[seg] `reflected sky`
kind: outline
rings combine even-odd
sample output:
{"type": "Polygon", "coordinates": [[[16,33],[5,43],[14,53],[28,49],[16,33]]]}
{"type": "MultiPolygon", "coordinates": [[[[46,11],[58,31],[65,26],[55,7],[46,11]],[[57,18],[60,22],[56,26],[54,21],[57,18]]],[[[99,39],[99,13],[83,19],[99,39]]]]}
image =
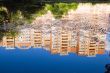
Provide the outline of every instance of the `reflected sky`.
{"type": "Polygon", "coordinates": [[[53,55],[49,52],[42,49],[32,49],[32,48],[28,50],[18,50],[20,49],[12,50],[4,50],[2,47],[0,50],[0,72],[3,73],[25,73],[23,72],[30,73],[45,73],[43,72],[50,73],[54,73],[58,72],[63,73],[83,73],[81,72],[86,73],[104,73],[105,71],[105,65],[110,63],[110,58],[106,53],[102,55],[98,55],[95,57],[89,57],[79,56],[73,53],[71,53],[68,55],[64,56],[60,56],[57,54],[53,55]]]}

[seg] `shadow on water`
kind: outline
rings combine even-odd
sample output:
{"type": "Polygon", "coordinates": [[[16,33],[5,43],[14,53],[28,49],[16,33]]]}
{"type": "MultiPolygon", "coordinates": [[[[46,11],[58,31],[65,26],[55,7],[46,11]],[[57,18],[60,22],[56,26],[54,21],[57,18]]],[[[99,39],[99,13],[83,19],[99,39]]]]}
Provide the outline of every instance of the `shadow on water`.
{"type": "Polygon", "coordinates": [[[105,67],[105,73],[110,73],[110,64],[106,64],[105,67]]]}

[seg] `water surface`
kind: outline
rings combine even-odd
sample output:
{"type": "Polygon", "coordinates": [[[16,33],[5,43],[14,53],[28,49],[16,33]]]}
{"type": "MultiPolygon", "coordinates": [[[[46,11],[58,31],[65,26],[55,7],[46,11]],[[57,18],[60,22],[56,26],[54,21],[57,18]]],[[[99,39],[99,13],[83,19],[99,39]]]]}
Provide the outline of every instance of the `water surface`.
{"type": "Polygon", "coordinates": [[[106,53],[102,55],[96,55],[96,57],[91,57],[79,56],[73,53],[70,53],[69,55],[63,56],[58,55],[60,54],[53,55],[49,52],[44,50],[44,49],[40,48],[42,49],[37,48],[35,49],[32,48],[28,50],[22,50],[18,49],[14,50],[5,50],[4,48],[0,48],[0,73],[104,73],[105,71],[105,65],[110,63],[110,57],[106,53]]]}

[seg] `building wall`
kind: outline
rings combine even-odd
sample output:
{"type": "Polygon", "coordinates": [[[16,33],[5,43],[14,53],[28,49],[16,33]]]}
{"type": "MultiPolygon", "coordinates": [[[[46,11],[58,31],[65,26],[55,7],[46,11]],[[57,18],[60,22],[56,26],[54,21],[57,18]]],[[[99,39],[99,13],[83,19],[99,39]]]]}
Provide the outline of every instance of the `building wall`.
{"type": "Polygon", "coordinates": [[[3,40],[0,41],[0,46],[3,46],[3,40]]]}
{"type": "Polygon", "coordinates": [[[60,53],[61,45],[61,40],[60,33],[59,32],[55,32],[55,34],[53,31],[52,40],[52,48],[51,53],[60,53]]]}
{"type": "Polygon", "coordinates": [[[22,29],[20,33],[16,38],[16,47],[23,49],[27,49],[31,47],[32,45],[32,41],[33,37],[32,39],[33,35],[33,29],[27,28],[23,29],[22,29]],[[26,48],[23,48],[24,47],[26,48]]]}
{"type": "Polygon", "coordinates": [[[14,41],[15,38],[11,36],[6,36],[4,37],[3,38],[3,46],[7,48],[8,49],[10,49],[15,47],[15,39],[14,41]]]}
{"type": "Polygon", "coordinates": [[[105,50],[105,43],[106,42],[102,41],[100,42],[99,42],[98,46],[98,50],[97,54],[104,54],[105,50]]]}
{"type": "Polygon", "coordinates": [[[61,55],[65,55],[68,54],[69,44],[69,35],[68,31],[64,28],[62,28],[61,33],[61,46],[60,53],[61,55]]]}
{"type": "Polygon", "coordinates": [[[39,30],[34,30],[33,39],[33,47],[36,48],[41,48],[42,46],[42,32],[39,30]]]}

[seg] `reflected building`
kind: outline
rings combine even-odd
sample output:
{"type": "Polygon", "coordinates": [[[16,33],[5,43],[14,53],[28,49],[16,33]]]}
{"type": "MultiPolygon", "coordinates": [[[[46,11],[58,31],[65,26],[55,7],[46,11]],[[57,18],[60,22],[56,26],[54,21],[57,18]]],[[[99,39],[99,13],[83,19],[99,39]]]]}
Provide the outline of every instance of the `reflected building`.
{"type": "Polygon", "coordinates": [[[43,39],[43,48],[50,51],[51,49],[51,44],[50,35],[46,36],[44,36],[43,39]]]}
{"type": "Polygon", "coordinates": [[[32,41],[33,39],[33,45],[32,43],[33,48],[41,48],[42,46],[42,31],[40,30],[33,30],[33,37],[32,41]]]}
{"type": "Polygon", "coordinates": [[[105,42],[104,41],[100,41],[98,45],[98,54],[104,54],[105,50],[105,42]]]}
{"type": "Polygon", "coordinates": [[[59,27],[55,28],[57,27],[52,27],[53,31],[52,29],[52,45],[51,52],[52,54],[56,54],[60,53],[61,43],[61,28],[59,27]]]}
{"type": "Polygon", "coordinates": [[[28,49],[32,47],[35,48],[42,48],[51,52],[51,54],[54,54],[67,55],[70,53],[76,53],[77,55],[84,56],[93,57],[97,55],[98,54],[104,54],[105,48],[105,36],[106,38],[105,34],[108,22],[107,19],[108,19],[108,15],[106,14],[103,15],[103,14],[88,13],[84,15],[80,13],[74,13],[71,15],[67,16],[68,18],[65,17],[60,20],[50,20],[53,18],[48,19],[44,19],[49,15],[44,16],[42,20],[42,18],[37,19],[33,24],[36,28],[29,28],[21,29],[19,35],[15,37],[11,37],[7,36],[3,37],[3,39],[0,43],[0,46],[3,46],[7,48],[12,48],[17,47],[21,49],[28,49]],[[104,20],[101,19],[103,18],[104,20]],[[38,23],[37,21],[38,19],[38,23]],[[56,22],[53,22],[54,21],[56,22]],[[105,24],[107,25],[104,25],[105,24]]]}
{"type": "Polygon", "coordinates": [[[89,42],[89,39],[86,37],[80,37],[79,48],[78,55],[88,55],[89,42]]]}
{"type": "Polygon", "coordinates": [[[32,38],[33,40],[32,36],[33,37],[32,33],[33,29],[29,28],[24,28],[26,29],[22,29],[20,32],[20,33],[16,38],[16,47],[20,48],[21,49],[29,49],[32,45],[32,38]]]}
{"type": "Polygon", "coordinates": [[[62,27],[57,27],[53,26],[51,29],[45,30],[47,29],[43,30],[43,31],[30,28],[26,28],[21,30],[19,35],[15,37],[6,36],[2,38],[4,39],[0,42],[1,47],[2,46],[7,48],[5,49],[14,49],[16,47],[20,49],[28,49],[32,47],[35,48],[42,48],[51,52],[51,54],[69,55],[67,54],[71,53],[76,53],[77,55],[84,56],[93,57],[97,55],[98,54],[104,54],[105,50],[105,38],[104,34],[93,32],[89,30],[87,31],[86,29],[86,31],[82,29],[78,29],[80,30],[78,32],[76,28],[75,28],[71,30],[68,30],[66,26],[62,27]]]}
{"type": "Polygon", "coordinates": [[[97,43],[92,37],[89,42],[88,54],[86,55],[91,56],[96,56],[97,52],[97,43]]]}
{"type": "Polygon", "coordinates": [[[3,45],[3,40],[0,40],[0,47],[4,46],[3,45]]]}
{"type": "Polygon", "coordinates": [[[77,36],[78,38],[77,33],[75,26],[71,31],[68,32],[70,33],[69,36],[70,34],[69,39],[70,39],[69,44],[69,52],[77,53],[77,36]]]}
{"type": "Polygon", "coordinates": [[[45,35],[43,33],[43,39],[42,37],[43,41],[43,48],[50,51],[51,49],[51,44],[52,44],[51,40],[52,36],[51,38],[51,33],[49,32],[45,32],[44,31],[45,35]]]}
{"type": "Polygon", "coordinates": [[[105,48],[105,38],[104,34],[96,34],[94,31],[93,33],[90,31],[80,30],[78,33],[77,30],[67,30],[66,26],[64,27],[52,27],[51,30],[41,31],[42,30],[37,30],[29,28],[26,28],[21,30],[19,35],[15,37],[6,36],[2,38],[4,39],[0,42],[1,46],[6,47],[6,49],[14,49],[16,47],[20,49],[28,49],[32,47],[35,48],[42,48],[49,51],[53,54],[68,55],[70,53],[75,53],[81,56],[85,56],[92,57],[96,56],[98,54],[104,54],[105,48]],[[79,32],[79,36],[78,34],[79,32]]]}
{"type": "Polygon", "coordinates": [[[69,46],[69,41],[70,37],[69,32],[65,29],[67,28],[62,28],[61,33],[61,45],[60,54],[63,55],[67,55],[69,51],[68,52],[69,46]]]}
{"type": "Polygon", "coordinates": [[[83,55],[91,57],[89,56],[94,56],[98,53],[96,53],[97,49],[97,44],[96,40],[93,39],[98,38],[94,36],[96,35],[94,35],[89,31],[80,30],[80,37],[79,41],[80,39],[79,44],[79,48],[78,55],[83,55]]]}
{"type": "Polygon", "coordinates": [[[5,46],[6,48],[7,49],[14,49],[15,47],[15,37],[10,36],[6,36],[4,37],[3,38],[2,44],[4,48],[5,46]]]}

